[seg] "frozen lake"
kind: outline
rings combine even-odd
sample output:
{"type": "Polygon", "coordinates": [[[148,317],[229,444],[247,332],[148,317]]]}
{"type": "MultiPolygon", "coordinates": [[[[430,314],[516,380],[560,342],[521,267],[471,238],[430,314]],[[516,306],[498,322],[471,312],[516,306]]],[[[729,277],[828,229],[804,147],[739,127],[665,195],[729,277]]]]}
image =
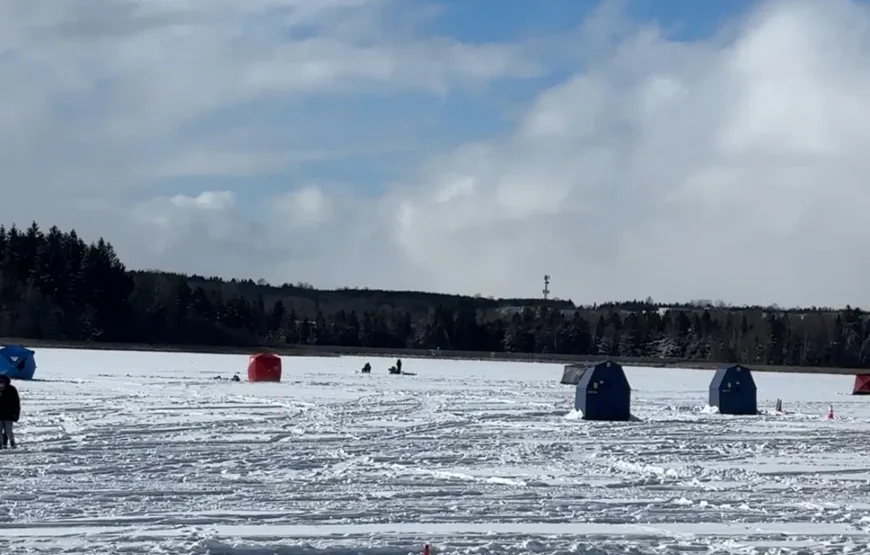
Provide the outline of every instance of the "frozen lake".
{"type": "Polygon", "coordinates": [[[0,453],[4,481],[0,494],[0,547],[4,553],[164,553],[246,555],[348,554],[389,555],[420,553],[424,542],[432,543],[432,553],[640,555],[685,554],[870,553],[870,398],[850,396],[853,377],[755,373],[761,409],[769,409],[782,397],[786,414],[728,418],[704,410],[712,371],[627,368],[633,390],[633,411],[640,423],[588,423],[572,416],[573,387],[559,385],[562,365],[405,359],[405,369],[418,376],[388,376],[390,360],[371,358],[373,375],[358,374],[364,358],[285,358],[283,384],[232,383],[211,378],[246,372],[246,356],[82,351],[41,349],[37,353],[39,381],[19,382],[24,412],[17,431],[21,449],[0,453]],[[831,403],[837,413],[834,421],[823,420],[831,403]]]}

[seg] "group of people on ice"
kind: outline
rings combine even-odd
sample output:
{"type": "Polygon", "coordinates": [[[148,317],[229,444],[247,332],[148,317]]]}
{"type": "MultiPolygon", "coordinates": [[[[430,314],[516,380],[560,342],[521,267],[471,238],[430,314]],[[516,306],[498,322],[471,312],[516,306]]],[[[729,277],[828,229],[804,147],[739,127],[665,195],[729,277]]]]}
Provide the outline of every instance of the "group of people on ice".
{"type": "MultiPolygon", "coordinates": [[[[403,374],[402,369],[402,363],[401,359],[397,359],[396,364],[388,369],[389,374],[397,375],[399,374],[403,374]]],[[[370,363],[366,361],[366,363],[361,370],[361,373],[367,374],[371,373],[372,368],[370,363]]]]}
{"type": "Polygon", "coordinates": [[[6,375],[0,375],[0,437],[0,449],[6,449],[7,447],[16,448],[16,444],[13,427],[19,421],[20,415],[20,399],[17,388],[11,384],[10,378],[6,375]]]}

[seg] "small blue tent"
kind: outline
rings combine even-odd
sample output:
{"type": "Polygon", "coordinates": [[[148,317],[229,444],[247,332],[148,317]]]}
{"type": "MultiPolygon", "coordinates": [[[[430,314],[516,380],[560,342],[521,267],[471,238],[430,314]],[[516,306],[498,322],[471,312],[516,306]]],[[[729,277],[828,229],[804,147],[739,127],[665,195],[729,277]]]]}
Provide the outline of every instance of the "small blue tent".
{"type": "Polygon", "coordinates": [[[631,388],[623,369],[618,363],[611,361],[605,361],[587,367],[577,385],[575,396],[575,410],[582,411],[584,420],[622,421],[631,421],[630,405],[631,388]]]}
{"type": "Polygon", "coordinates": [[[36,369],[35,352],[20,345],[8,345],[0,349],[0,374],[8,376],[13,379],[29,380],[33,379],[36,369]]]}
{"type": "Polygon", "coordinates": [[[739,364],[735,364],[718,370],[714,376],[709,389],[709,405],[717,407],[720,414],[737,415],[757,415],[757,388],[750,369],[739,364]]]}

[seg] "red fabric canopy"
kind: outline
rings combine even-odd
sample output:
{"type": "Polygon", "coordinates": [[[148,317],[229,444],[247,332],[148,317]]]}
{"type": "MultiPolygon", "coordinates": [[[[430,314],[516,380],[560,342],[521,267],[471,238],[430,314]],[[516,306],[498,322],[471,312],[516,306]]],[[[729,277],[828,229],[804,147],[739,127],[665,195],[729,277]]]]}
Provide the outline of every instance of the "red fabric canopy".
{"type": "Polygon", "coordinates": [[[856,375],[855,381],[853,389],[853,394],[865,394],[870,395],[870,374],[864,374],[860,375],[856,375]]]}

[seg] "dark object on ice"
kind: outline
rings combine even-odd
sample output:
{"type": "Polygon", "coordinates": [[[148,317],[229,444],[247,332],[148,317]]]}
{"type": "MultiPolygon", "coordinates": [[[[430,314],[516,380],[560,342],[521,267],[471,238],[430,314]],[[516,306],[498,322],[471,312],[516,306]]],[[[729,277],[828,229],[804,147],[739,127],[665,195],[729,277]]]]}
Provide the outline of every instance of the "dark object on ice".
{"type": "Polygon", "coordinates": [[[231,381],[235,382],[239,382],[241,381],[239,376],[236,374],[235,373],[231,379],[231,381]]]}
{"type": "Polygon", "coordinates": [[[11,384],[10,378],[6,375],[0,375],[0,421],[19,422],[21,408],[20,401],[20,397],[17,388],[11,384]]]}
{"type": "Polygon", "coordinates": [[[12,430],[13,424],[19,421],[21,408],[20,403],[20,397],[17,389],[12,385],[9,376],[5,375],[0,375],[0,422],[0,428],[2,428],[2,438],[0,438],[0,448],[4,449],[9,445],[14,449],[16,446],[12,430]]]}
{"type": "Polygon", "coordinates": [[[870,395],[870,374],[861,374],[856,375],[852,395],[870,395]]]}
{"type": "Polygon", "coordinates": [[[563,372],[562,378],[560,383],[564,385],[572,385],[576,386],[580,381],[584,373],[588,367],[587,363],[575,363],[571,364],[565,365],[563,372]]]}
{"type": "Polygon", "coordinates": [[[614,421],[630,421],[631,388],[623,369],[618,363],[608,360],[587,367],[583,373],[576,387],[575,400],[575,410],[582,411],[584,420],[614,421]]]}
{"type": "Polygon", "coordinates": [[[389,374],[393,375],[397,375],[402,374],[401,369],[395,366],[393,366],[388,369],[389,374]]]}
{"type": "Polygon", "coordinates": [[[401,372],[402,368],[402,363],[401,359],[397,359],[395,367],[396,368],[398,372],[396,373],[403,373],[401,372]]]}
{"type": "Polygon", "coordinates": [[[361,370],[361,373],[367,374],[371,373],[372,368],[370,363],[367,362],[363,367],[361,370]]]}
{"type": "Polygon", "coordinates": [[[739,364],[735,364],[718,370],[714,376],[709,389],[709,405],[717,407],[720,414],[735,415],[757,415],[757,388],[750,369],[739,364]]]}

